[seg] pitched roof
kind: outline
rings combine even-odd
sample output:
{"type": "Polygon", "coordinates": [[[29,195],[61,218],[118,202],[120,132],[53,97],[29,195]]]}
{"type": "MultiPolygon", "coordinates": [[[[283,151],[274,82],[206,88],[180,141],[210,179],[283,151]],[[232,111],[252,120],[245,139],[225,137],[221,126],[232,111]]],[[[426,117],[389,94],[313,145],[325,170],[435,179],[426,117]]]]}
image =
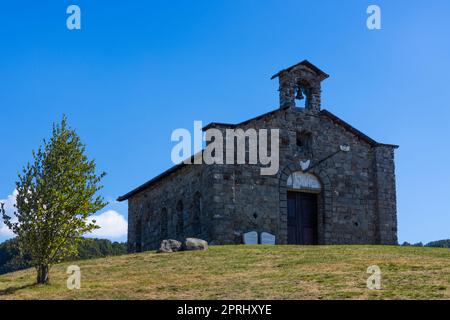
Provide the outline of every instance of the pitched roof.
{"type": "MultiPolygon", "coordinates": [[[[318,114],[327,118],[343,128],[371,146],[373,147],[384,146],[394,148],[398,148],[398,145],[387,144],[379,143],[352,126],[332,113],[324,109],[318,114]]],[[[129,192],[122,196],[118,197],[117,201],[123,201],[140,192],[173,173],[188,165],[183,162],[174,166],[129,192]]],[[[210,123],[202,129],[206,130],[213,127],[224,127],[235,128],[248,123],[254,120],[260,119],[287,109],[290,107],[279,108],[242,122],[237,124],[221,123],[210,123]]],[[[195,155],[191,156],[190,161],[192,163],[194,158],[200,155],[200,153],[203,154],[203,150],[195,155]]]]}
{"type": "Polygon", "coordinates": [[[290,71],[296,67],[301,65],[313,70],[313,71],[319,75],[321,82],[329,77],[329,75],[311,63],[307,60],[303,60],[303,61],[292,66],[282,70],[277,73],[270,78],[273,79],[283,74],[290,71]]]}
{"type": "Polygon", "coordinates": [[[326,117],[342,127],[356,136],[360,139],[368,143],[369,145],[374,146],[386,146],[396,148],[400,147],[398,145],[388,144],[379,143],[373,139],[363,133],[349,124],[332,113],[325,109],[324,109],[320,111],[320,114],[326,117]]]}
{"type": "Polygon", "coordinates": [[[136,188],[132,190],[124,195],[118,197],[116,200],[120,202],[128,199],[132,196],[136,194],[150,186],[160,180],[174,172],[178,171],[178,169],[180,169],[185,165],[184,163],[180,163],[180,164],[174,166],[148,181],[136,188]]]}
{"type": "MultiPolygon", "coordinates": [[[[117,198],[117,201],[123,201],[138,193],[143,190],[166,177],[167,176],[177,171],[187,165],[184,161],[181,163],[176,165],[172,167],[160,174],[148,181],[136,188],[132,190],[124,195],[117,198]]],[[[192,163],[195,157],[199,156],[200,152],[201,153],[203,154],[203,150],[198,153],[197,154],[190,157],[190,162],[192,163]]]]}
{"type": "Polygon", "coordinates": [[[276,109],[260,115],[236,124],[214,122],[210,123],[201,129],[204,131],[214,127],[223,127],[234,128],[238,127],[242,125],[245,125],[252,121],[258,120],[265,117],[275,114],[280,111],[285,110],[289,108],[289,106],[285,107],[276,109]]]}

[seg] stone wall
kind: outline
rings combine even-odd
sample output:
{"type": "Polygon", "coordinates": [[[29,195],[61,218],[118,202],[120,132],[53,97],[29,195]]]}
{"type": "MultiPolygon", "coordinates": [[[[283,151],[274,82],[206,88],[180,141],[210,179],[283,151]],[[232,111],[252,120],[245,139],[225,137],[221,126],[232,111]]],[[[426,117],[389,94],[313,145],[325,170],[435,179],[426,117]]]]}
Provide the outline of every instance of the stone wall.
{"type": "Polygon", "coordinates": [[[394,158],[394,153],[393,149],[387,146],[379,146],[374,149],[373,153],[375,160],[375,165],[374,169],[375,175],[376,204],[379,214],[377,223],[378,227],[377,242],[381,244],[393,244],[397,243],[397,222],[396,199],[395,167],[394,158]]]}
{"type": "MultiPolygon", "coordinates": [[[[310,159],[313,165],[339,150],[340,145],[346,144],[350,146],[350,153],[342,152],[315,167],[311,172],[321,181],[322,190],[319,196],[318,238],[320,244],[395,244],[397,240],[395,178],[392,146],[374,146],[318,112],[299,108],[286,108],[242,124],[239,128],[280,129],[280,170],[276,176],[261,176],[259,165],[187,165],[129,199],[129,251],[155,249],[163,237],[182,240],[186,236],[200,237],[214,244],[228,244],[241,243],[243,233],[253,230],[261,232],[265,231],[276,235],[277,243],[284,245],[287,241],[287,179],[292,172],[300,171],[300,160],[310,159]],[[307,147],[298,147],[297,142],[299,132],[311,138],[307,147]],[[164,207],[167,212],[167,233],[164,227],[166,218],[161,214],[164,207]],[[184,202],[181,209],[178,201],[184,202]],[[183,227],[178,228],[181,219],[183,227]]],[[[218,129],[225,131],[226,126],[216,125],[218,129]]]]}
{"type": "Polygon", "coordinates": [[[300,160],[311,159],[312,165],[338,150],[341,144],[348,144],[352,150],[348,153],[340,153],[317,167],[312,172],[322,181],[323,189],[319,198],[319,242],[323,244],[370,244],[377,243],[377,215],[376,198],[374,194],[373,164],[374,160],[371,146],[319,114],[298,108],[289,108],[276,113],[272,116],[250,122],[241,128],[281,128],[280,171],[277,177],[260,176],[259,167],[247,165],[221,167],[215,170],[230,174],[235,177],[228,183],[217,184],[216,190],[225,196],[217,198],[221,201],[214,204],[217,209],[223,209],[225,213],[224,228],[217,234],[219,243],[233,242],[233,235],[251,230],[266,231],[276,234],[278,243],[287,243],[287,227],[286,180],[291,173],[300,170],[300,160]],[[311,132],[311,151],[302,150],[296,144],[297,132],[311,132]]]}
{"type": "Polygon", "coordinates": [[[208,177],[208,169],[201,165],[187,165],[143,191],[129,198],[128,205],[128,250],[132,252],[153,249],[157,248],[161,240],[169,238],[178,240],[182,240],[186,237],[196,237],[211,240],[209,221],[213,220],[206,208],[211,206],[212,191],[211,186],[211,181],[208,177]]]}

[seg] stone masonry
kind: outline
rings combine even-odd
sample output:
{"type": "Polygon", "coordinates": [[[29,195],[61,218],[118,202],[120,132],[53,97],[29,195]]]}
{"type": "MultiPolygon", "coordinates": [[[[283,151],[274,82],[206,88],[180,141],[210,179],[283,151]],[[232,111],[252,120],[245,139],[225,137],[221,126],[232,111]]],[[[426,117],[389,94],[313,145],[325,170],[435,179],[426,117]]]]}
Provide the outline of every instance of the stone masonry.
{"type": "Polygon", "coordinates": [[[118,199],[120,201],[128,200],[128,246],[130,252],[158,249],[161,239],[182,240],[188,236],[207,240],[211,244],[241,244],[244,233],[249,231],[268,232],[276,236],[277,244],[288,244],[288,192],[297,191],[287,185],[288,178],[294,173],[303,172],[299,161],[310,160],[312,169],[307,173],[314,175],[320,183],[321,187],[317,194],[317,244],[397,244],[396,197],[394,151],[398,146],[378,143],[328,111],[321,109],[320,94],[320,83],[329,76],[306,60],[276,74],[280,84],[280,105],[278,109],[238,124],[210,123],[204,130],[212,128],[222,130],[231,129],[280,129],[280,168],[277,175],[269,176],[260,175],[260,165],[201,164],[197,165],[179,164],[118,199]],[[350,152],[337,152],[342,144],[350,147],[350,152]],[[300,99],[305,99],[305,106],[301,109],[294,104],[300,99]]]}

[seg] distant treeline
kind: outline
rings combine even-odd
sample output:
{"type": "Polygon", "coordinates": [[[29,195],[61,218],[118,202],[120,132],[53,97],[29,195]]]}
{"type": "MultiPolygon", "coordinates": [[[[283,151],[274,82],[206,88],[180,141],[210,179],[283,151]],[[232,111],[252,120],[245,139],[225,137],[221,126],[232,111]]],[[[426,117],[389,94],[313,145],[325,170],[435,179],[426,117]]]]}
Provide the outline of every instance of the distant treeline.
{"type": "Polygon", "coordinates": [[[426,247],[445,248],[450,248],[450,239],[445,239],[447,240],[442,240],[430,242],[426,244],[424,244],[421,242],[413,244],[406,242],[403,243],[402,246],[407,246],[426,247]]]}
{"type": "MultiPolygon", "coordinates": [[[[127,251],[127,243],[111,242],[110,240],[102,239],[94,239],[84,238],[78,247],[78,254],[75,256],[65,260],[67,261],[74,260],[80,260],[98,258],[109,256],[125,254],[127,251]]],[[[19,252],[17,239],[13,238],[0,244],[0,274],[2,274],[28,268],[30,267],[30,257],[26,255],[21,256],[19,252]]]]}

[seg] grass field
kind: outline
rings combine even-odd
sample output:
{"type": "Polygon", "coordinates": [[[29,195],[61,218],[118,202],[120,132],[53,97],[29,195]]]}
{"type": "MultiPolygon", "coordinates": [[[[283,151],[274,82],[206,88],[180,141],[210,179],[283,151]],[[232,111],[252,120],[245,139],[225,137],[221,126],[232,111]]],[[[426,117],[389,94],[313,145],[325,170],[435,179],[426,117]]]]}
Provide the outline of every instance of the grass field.
{"type": "Polygon", "coordinates": [[[5,299],[450,299],[450,249],[383,246],[317,246],[311,247],[289,246],[213,246],[207,251],[194,251],[165,254],[150,252],[68,263],[57,265],[51,269],[51,285],[34,285],[35,271],[31,269],[7,274],[0,276],[0,300],[5,299]],[[81,290],[68,290],[66,286],[66,269],[69,264],[76,264],[82,269],[81,290]],[[368,290],[365,284],[369,275],[365,272],[370,265],[378,265],[382,273],[382,290],[368,290]]]}

